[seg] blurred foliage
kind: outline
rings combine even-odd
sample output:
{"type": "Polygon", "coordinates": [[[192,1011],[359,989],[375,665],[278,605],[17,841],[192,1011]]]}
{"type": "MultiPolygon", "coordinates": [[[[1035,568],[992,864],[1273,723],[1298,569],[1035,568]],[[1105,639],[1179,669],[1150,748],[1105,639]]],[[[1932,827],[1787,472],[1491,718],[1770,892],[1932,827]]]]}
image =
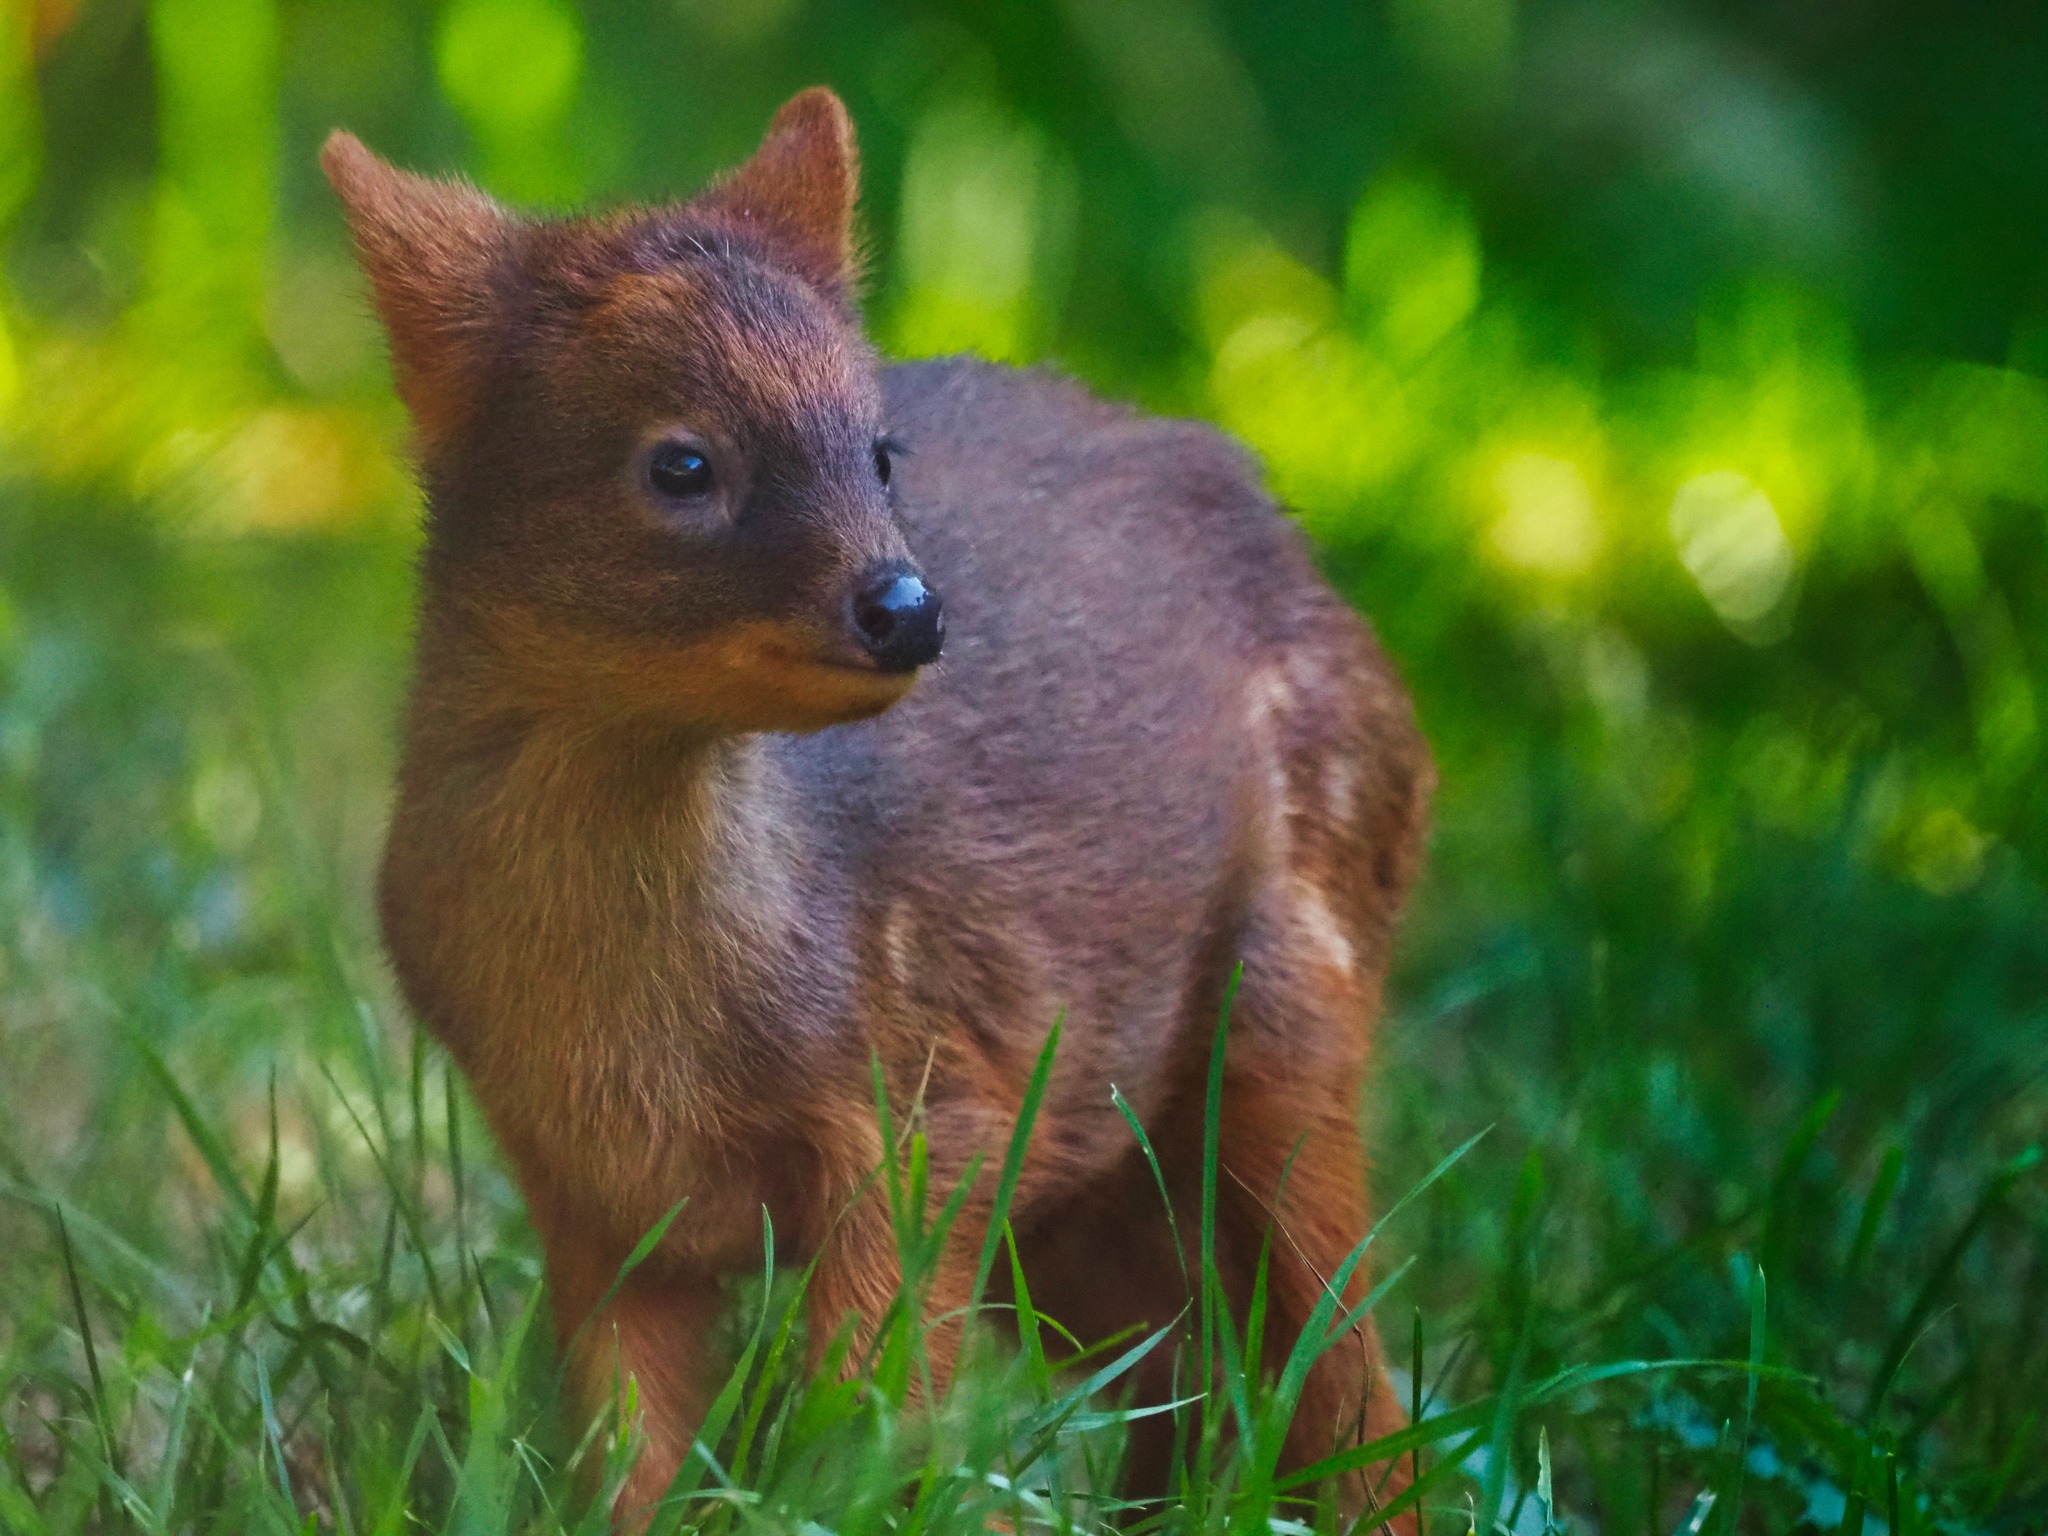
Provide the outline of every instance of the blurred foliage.
{"type": "MultiPolygon", "coordinates": [[[[337,124],[394,158],[541,207],[679,195],[746,154],[781,98],[821,79],[845,93],[863,134],[870,322],[887,349],[1048,360],[1156,408],[1210,417],[1248,442],[1404,667],[1443,769],[1435,859],[1410,925],[1376,1109],[1383,1184],[1399,1190],[1480,1125],[1496,1133],[1405,1220],[1434,1351],[1462,1332],[1469,1385],[1624,1352],[1740,1356],[1750,1345],[1748,1254],[1770,1278],[1771,1354],[1818,1384],[1763,1394],[1772,1457],[1751,1504],[1835,1529],[1844,1486],[1888,1436],[1922,1518],[2019,1531],[2048,1522],[2048,1195],[2014,1160],[2048,1132],[2048,110],[2048,12],[2016,1],[1958,8],[1701,0],[1072,0],[1034,5],[562,0],[18,0],[0,16],[0,1158],[12,1189],[62,1191],[145,1251],[195,1242],[209,1188],[131,1043],[149,1041],[222,1112],[255,1167],[268,1070],[327,1107],[286,1116],[286,1204],[348,1186],[334,1120],[397,1019],[366,915],[404,647],[415,506],[381,348],[313,153],[337,124]]],[[[1661,1497],[1670,1528],[1741,1398],[1703,1390],[1551,1423],[1566,1503],[1633,1530],[1661,1497]]],[[[0,1198],[0,1350],[32,1385],[71,1359],[47,1222],[0,1198]]]]}

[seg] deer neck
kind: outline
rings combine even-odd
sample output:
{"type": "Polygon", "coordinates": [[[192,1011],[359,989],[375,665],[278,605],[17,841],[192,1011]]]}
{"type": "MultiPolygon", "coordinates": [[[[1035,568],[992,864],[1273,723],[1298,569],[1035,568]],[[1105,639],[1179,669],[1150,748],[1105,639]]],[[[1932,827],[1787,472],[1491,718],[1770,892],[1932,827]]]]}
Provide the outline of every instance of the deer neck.
{"type": "Polygon", "coordinates": [[[424,638],[386,884],[386,926],[418,934],[416,969],[432,973],[422,988],[448,1000],[423,1012],[452,1015],[446,1035],[465,1036],[511,1011],[520,1030],[563,1040],[625,1038],[650,1033],[715,1054],[731,1042],[733,1014],[753,1005],[802,928],[794,806],[758,736],[716,736],[668,722],[540,703],[503,682],[502,657],[475,633],[424,638]]]}

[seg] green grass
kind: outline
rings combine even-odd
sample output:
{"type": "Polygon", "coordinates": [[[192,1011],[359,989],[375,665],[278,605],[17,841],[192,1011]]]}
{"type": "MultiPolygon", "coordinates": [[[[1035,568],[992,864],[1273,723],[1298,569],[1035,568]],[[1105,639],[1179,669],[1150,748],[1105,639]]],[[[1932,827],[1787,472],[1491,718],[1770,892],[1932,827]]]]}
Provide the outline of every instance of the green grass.
{"type": "MultiPolygon", "coordinates": [[[[1618,714],[1556,635],[1483,626],[1385,550],[1334,549],[1331,565],[1380,619],[1421,700],[1446,776],[1433,864],[1409,925],[1371,1099],[1380,1199],[1395,1210],[1364,1260],[1387,1283],[1374,1311],[1425,1421],[1397,1450],[1418,1459],[1430,1531],[2025,1531],[2048,1529],[2048,1193],[2033,1150],[2048,1134],[2048,905],[2024,836],[1979,851],[1963,879],[1881,835],[1898,753],[1968,765],[1947,700],[1878,732],[1842,719],[1837,621],[1866,610],[1886,571],[1815,585],[1773,675],[1803,675],[1798,710],[1743,692],[1725,655],[1693,635],[1648,642],[1652,703],[1618,714]],[[1755,735],[1761,719],[1795,720],[1800,756],[1755,735]]],[[[533,1237],[460,1083],[407,1026],[376,951],[367,901],[405,647],[408,539],[385,529],[287,539],[174,537],[126,506],[9,494],[0,514],[0,1531],[598,1530],[578,1468],[615,1483],[631,1445],[562,1413],[533,1237]]],[[[911,1304],[855,1381],[803,1376],[797,1276],[765,1276],[733,1293],[734,1376],[672,1508],[688,1528],[928,1532],[1104,1526],[1124,1428],[1119,1369],[1153,1340],[1123,1339],[1075,1367],[1048,1364],[1057,1329],[1018,1289],[1013,1343],[978,1351],[935,1413],[909,1408],[923,1353],[911,1304]]],[[[1245,1360],[1245,1325],[1198,1283],[1190,1314],[1222,1384],[1178,1405],[1190,1477],[1179,1505],[1121,1516],[1166,1531],[1331,1528],[1334,1515],[1276,1486],[1269,1465],[1294,1373],[1245,1360]]],[[[895,1173],[912,1303],[946,1207],[921,1197],[915,1136],[895,1173]]],[[[999,1291],[1011,1256],[996,1244],[984,1256],[999,1291]]],[[[1199,1283],[1202,1234],[1182,1233],[1199,1283]]]]}

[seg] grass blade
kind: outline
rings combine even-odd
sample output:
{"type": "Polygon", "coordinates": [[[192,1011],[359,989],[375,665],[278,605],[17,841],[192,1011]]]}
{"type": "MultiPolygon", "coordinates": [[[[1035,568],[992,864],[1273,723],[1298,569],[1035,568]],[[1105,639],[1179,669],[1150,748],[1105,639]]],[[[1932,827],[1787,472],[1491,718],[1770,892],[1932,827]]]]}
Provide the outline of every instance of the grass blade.
{"type": "Polygon", "coordinates": [[[1187,1263],[1172,1198],[1168,1190],[1161,1166],[1151,1141],[1135,1112],[1118,1087],[1112,1085],[1110,1091],[1112,1102],[1131,1130],[1152,1175],[1162,1203],[1178,1267],[1185,1283],[1189,1283],[1187,1263]]]}
{"type": "Polygon", "coordinates": [[[1725,1510],[1721,1526],[1732,1536],[1737,1530],[1746,1477],[1748,1453],[1754,1426],[1767,1338],[1766,1272],[1760,1264],[1752,1268],[1750,1278],[1750,1313],[1749,1372],[1741,1430],[1734,1443],[1730,1488],[1721,1506],[1725,1510]]]}
{"type": "Polygon", "coordinates": [[[1048,1085],[1064,1022],[1064,1014],[1057,1018],[1048,1032],[1026,1088],[1000,1172],[968,1305],[970,1314],[979,1307],[1007,1226],[1009,1208],[1020,1177],[1032,1131],[1048,1085]]]}
{"type": "MultiPolygon", "coordinates": [[[[65,1278],[86,1361],[94,1413],[94,1421],[102,1460],[115,1478],[120,1476],[105,1383],[91,1321],[86,1307],[67,1224],[62,1207],[56,1206],[55,1214],[65,1278]]],[[[102,1508],[102,1527],[110,1518],[106,1508],[107,1488],[103,1481],[99,1492],[102,1508]]]]}
{"type": "Polygon", "coordinates": [[[687,1202],[687,1197],[675,1204],[642,1237],[622,1263],[612,1282],[598,1302],[581,1322],[562,1351],[563,1362],[571,1359],[584,1334],[616,1299],[633,1272],[654,1252],[687,1202]]]}

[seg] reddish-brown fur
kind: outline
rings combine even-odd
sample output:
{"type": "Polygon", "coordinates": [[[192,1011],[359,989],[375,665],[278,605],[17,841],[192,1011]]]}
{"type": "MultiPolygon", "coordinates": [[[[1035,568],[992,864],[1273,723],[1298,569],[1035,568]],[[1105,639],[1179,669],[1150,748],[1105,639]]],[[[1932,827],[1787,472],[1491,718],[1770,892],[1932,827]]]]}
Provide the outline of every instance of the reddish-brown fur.
{"type": "MultiPolygon", "coordinates": [[[[575,1381],[594,1409],[621,1372],[636,1378],[648,1446],[625,1497],[637,1509],[660,1495],[702,1413],[720,1277],[756,1263],[764,1205],[792,1256],[817,1255],[812,1339],[874,1320],[897,1286],[896,1244],[878,1186],[870,1053],[901,1106],[920,1096],[938,1188],[1003,1152],[1045,1031],[1063,1011],[1066,1033],[1012,1213],[1037,1301],[1088,1335],[1173,1320],[1185,1300],[1156,1193],[1109,1095],[1115,1084],[1146,1123],[1180,1202],[1195,1198],[1207,1046],[1228,975],[1243,962],[1223,1084],[1221,1263],[1241,1295],[1270,1225],[1274,1348],[1283,1350],[1368,1222],[1358,1100],[1394,920],[1417,861],[1430,769],[1404,694],[1361,621],[1327,588],[1239,450],[1210,430],[1101,403],[1059,377],[958,361],[879,367],[851,310],[854,139],[837,98],[811,90],[782,109],[756,159],[689,204],[592,221],[521,221],[469,188],[405,176],[338,134],[323,159],[349,213],[415,421],[430,510],[415,689],[380,896],[388,945],[411,1004],[464,1067],[531,1204],[575,1381]],[[864,570],[913,558],[948,604],[948,648],[919,681],[866,667],[848,635],[848,591],[864,570]],[[651,504],[634,468],[651,440],[682,429],[711,446],[722,499],[680,521],[651,504]],[[658,1250],[587,1327],[630,1248],[678,1201],[688,1202],[658,1250]],[[872,455],[885,428],[909,448],[885,492],[872,455]]],[[[1289,1451],[1296,1463],[1400,1423],[1368,1332],[1316,1368],[1289,1451]]],[[[939,1312],[963,1300],[994,1180],[979,1180],[930,1303],[939,1312]]],[[[1161,1445],[1143,1443],[1138,1474],[1158,1477],[1161,1445]]]]}

